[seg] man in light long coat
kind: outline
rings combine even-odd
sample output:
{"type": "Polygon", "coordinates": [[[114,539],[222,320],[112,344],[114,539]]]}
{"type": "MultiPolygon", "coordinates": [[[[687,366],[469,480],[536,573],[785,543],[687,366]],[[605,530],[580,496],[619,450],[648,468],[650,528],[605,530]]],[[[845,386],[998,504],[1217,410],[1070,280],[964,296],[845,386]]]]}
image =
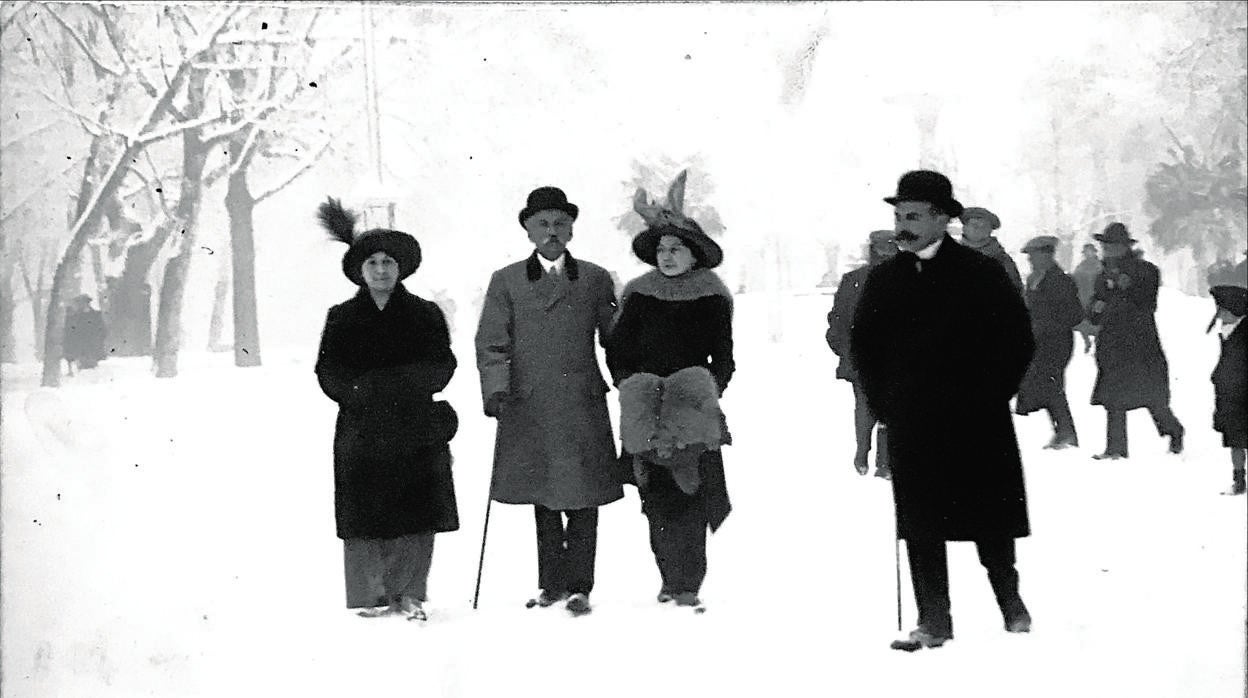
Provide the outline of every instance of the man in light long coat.
{"type": "Polygon", "coordinates": [[[604,268],[572,257],[567,248],[578,209],[559,188],[543,187],[533,191],[518,218],[536,249],[531,256],[494,272],[489,283],[476,336],[476,351],[486,415],[498,420],[490,498],[501,503],[535,505],[540,593],[528,605],[548,606],[567,598],[567,609],[575,615],[587,613],[594,580],[598,507],[622,498],[622,487],[613,475],[616,457],[606,398],[609,387],[599,368],[594,342],[606,339],[616,308],[613,280],[604,268]]]}

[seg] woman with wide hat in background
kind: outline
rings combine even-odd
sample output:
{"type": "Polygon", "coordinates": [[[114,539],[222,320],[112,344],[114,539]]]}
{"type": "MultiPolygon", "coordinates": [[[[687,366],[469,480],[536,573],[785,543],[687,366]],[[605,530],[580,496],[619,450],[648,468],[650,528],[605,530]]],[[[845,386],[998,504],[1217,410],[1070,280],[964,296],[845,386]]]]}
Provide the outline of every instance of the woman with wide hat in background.
{"type": "Polygon", "coordinates": [[[318,208],[320,221],[333,237],[349,246],[342,260],[342,271],[359,289],[352,299],[330,308],[322,336],[316,369],[320,387],[339,407],[334,444],[335,507],[337,534],[343,540],[347,606],[368,617],[402,614],[410,620],[422,620],[435,533],[459,529],[448,444],[459,426],[451,405],[432,397],[446,387],[456,367],[444,315],[436,304],[408,292],[401,283],[421,265],[421,247],[413,237],[397,230],[373,229],[355,234],[355,216],[332,199],[318,208]]]}
{"type": "Polygon", "coordinates": [[[648,226],[632,240],[633,254],[655,268],[628,283],[623,290],[620,309],[606,344],[606,360],[621,397],[621,480],[638,487],[649,525],[651,545],[662,581],[658,600],[702,610],[699,592],[706,573],[706,529],[717,530],[731,511],[719,447],[731,443],[718,401],[734,372],[731,294],[713,270],[723,259],[722,249],[682,209],[686,173],[682,172],[669,190],[666,206],[654,205],[640,188],[633,204],[648,226]]]}

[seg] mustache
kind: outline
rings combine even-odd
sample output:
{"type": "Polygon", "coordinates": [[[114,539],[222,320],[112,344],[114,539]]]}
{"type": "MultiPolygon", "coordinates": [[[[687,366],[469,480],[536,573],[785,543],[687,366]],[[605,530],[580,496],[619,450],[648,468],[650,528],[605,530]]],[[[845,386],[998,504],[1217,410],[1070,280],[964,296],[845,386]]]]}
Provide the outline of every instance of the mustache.
{"type": "Polygon", "coordinates": [[[917,235],[908,231],[901,231],[895,235],[895,240],[904,242],[911,241],[919,239],[917,235]]]}

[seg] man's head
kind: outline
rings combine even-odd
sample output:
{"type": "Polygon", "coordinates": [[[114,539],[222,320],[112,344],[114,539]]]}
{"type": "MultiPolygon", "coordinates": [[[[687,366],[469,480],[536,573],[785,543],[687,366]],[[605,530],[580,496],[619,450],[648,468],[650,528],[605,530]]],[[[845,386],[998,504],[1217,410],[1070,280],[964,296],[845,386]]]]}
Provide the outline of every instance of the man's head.
{"type": "Polygon", "coordinates": [[[548,260],[553,261],[563,255],[573,235],[573,223],[580,212],[576,205],[569,203],[564,192],[556,187],[542,187],[532,191],[528,197],[526,206],[519,214],[519,221],[541,256],[548,260]]]}
{"type": "Polygon", "coordinates": [[[894,206],[896,240],[900,248],[907,251],[916,251],[924,248],[940,239],[946,232],[949,220],[963,213],[963,206],[953,197],[951,181],[942,174],[928,170],[917,170],[905,173],[898,182],[896,195],[883,199],[887,203],[894,206]]]}
{"type": "Polygon", "coordinates": [[[1055,253],[1058,242],[1058,238],[1051,236],[1039,236],[1029,241],[1022,250],[1027,256],[1032,269],[1037,272],[1055,265],[1055,253]]]}
{"type": "Polygon", "coordinates": [[[994,231],[1000,227],[999,218],[989,210],[979,207],[969,207],[964,210],[960,218],[962,223],[963,237],[971,242],[982,242],[992,235],[994,231]]]}
{"type": "Polygon", "coordinates": [[[1125,225],[1119,222],[1111,222],[1102,233],[1093,236],[1101,244],[1102,256],[1107,259],[1119,259],[1128,256],[1131,252],[1131,247],[1136,241],[1129,233],[1125,225]]]}
{"type": "Polygon", "coordinates": [[[869,234],[868,261],[872,265],[889,259],[898,253],[895,230],[876,230],[869,234]]]}
{"type": "Polygon", "coordinates": [[[1097,249],[1095,245],[1087,242],[1082,248],[1082,257],[1086,260],[1091,260],[1097,258],[1097,249]]]}

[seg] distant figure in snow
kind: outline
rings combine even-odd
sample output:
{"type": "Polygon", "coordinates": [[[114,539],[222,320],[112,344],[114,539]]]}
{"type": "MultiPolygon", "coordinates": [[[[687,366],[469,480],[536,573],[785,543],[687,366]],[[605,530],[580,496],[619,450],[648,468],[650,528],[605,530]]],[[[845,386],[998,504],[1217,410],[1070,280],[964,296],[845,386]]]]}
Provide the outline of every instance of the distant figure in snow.
{"type": "Polygon", "coordinates": [[[631,243],[635,256],[655,268],[629,282],[624,289],[620,311],[606,344],[607,363],[620,392],[621,478],[625,483],[637,486],[648,522],[650,543],[662,580],[657,600],[701,610],[700,589],[707,571],[707,528],[716,532],[731,511],[720,447],[731,442],[718,401],[734,373],[731,294],[714,270],[724,258],[719,245],[704,233],[699,224],[682,213],[685,172],[671,185],[665,205],[651,204],[643,189],[638,191],[634,207],[648,225],[631,243]]]}
{"type": "Polygon", "coordinates": [[[878,421],[870,411],[866,398],[850,359],[850,334],[855,311],[870,269],[898,253],[894,230],[877,230],[869,234],[868,264],[846,273],[842,278],[834,296],[833,305],[827,317],[828,328],[825,335],[828,346],[840,359],[836,371],[836,378],[852,383],[855,401],[854,414],[856,449],[853,464],[859,475],[865,475],[869,469],[868,461],[873,430],[878,438],[875,476],[886,479],[890,477],[887,452],[887,427],[878,421]]]}
{"type": "Polygon", "coordinates": [[[960,216],[963,231],[961,244],[995,260],[1004,268],[1010,280],[1020,295],[1024,292],[1020,274],[1014,260],[994,236],[994,231],[1000,228],[1001,223],[996,214],[986,208],[976,207],[967,207],[960,216]]]}
{"type": "Polygon", "coordinates": [[[1042,409],[1048,412],[1055,433],[1045,449],[1061,449],[1078,446],[1078,439],[1065,389],[1065,372],[1073,353],[1073,329],[1084,317],[1084,310],[1079,300],[1077,287],[1056,262],[1055,255],[1058,239],[1052,236],[1040,236],[1029,241],[1022,250],[1028,257],[1031,270],[1026,282],[1025,301],[1029,311],[1036,350],[1018,391],[1016,413],[1023,416],[1042,409]]]}
{"type": "MultiPolygon", "coordinates": [[[[1080,303],[1086,313],[1091,304],[1097,278],[1102,270],[1102,265],[1097,253],[1097,247],[1089,242],[1082,247],[1082,258],[1070,275],[1074,281],[1078,290],[1080,303]]],[[[1091,350],[1094,333],[1094,327],[1085,318],[1076,328],[1084,339],[1084,352],[1087,353],[1091,350]]]]}
{"type": "Polygon", "coordinates": [[[1211,287],[1210,291],[1217,306],[1214,322],[1220,322],[1221,350],[1219,360],[1210,378],[1214,386],[1214,406],[1213,425],[1215,430],[1223,434],[1223,445],[1230,449],[1233,472],[1233,485],[1223,494],[1232,495],[1245,495],[1245,465],[1248,446],[1248,335],[1242,320],[1248,313],[1248,272],[1235,279],[1225,278],[1222,283],[1211,287]]]}
{"type": "Polygon", "coordinates": [[[901,176],[896,195],[883,199],[894,207],[896,238],[903,252],[869,270],[851,329],[850,355],[871,411],[886,425],[898,535],[905,540],[918,614],[918,627],[891,647],[906,651],[940,646],[953,637],[945,541],[974,541],[1009,632],[1028,632],[1032,619],[1020,596],[1014,540],[1030,534],[1022,467],[1009,406],[1033,355],[1033,340],[1025,302],[1000,264],[955,243],[946,231],[950,219],[963,213],[949,180],[940,173],[920,169],[901,176]]]}
{"type": "Polygon", "coordinates": [[[565,609],[575,616],[590,613],[597,544],[598,507],[622,499],[623,489],[614,476],[616,453],[606,396],[610,386],[603,379],[594,345],[595,334],[604,345],[617,305],[612,279],[603,267],[573,257],[567,248],[579,210],[558,187],[542,187],[532,191],[518,218],[535,250],[526,258],[495,271],[490,279],[475,338],[477,358],[485,415],[498,419],[490,498],[499,503],[534,505],[537,540],[539,592],[527,605],[547,607],[566,599],[565,609]]]}
{"type": "Polygon", "coordinates": [[[75,369],[94,369],[106,355],[105,344],[107,333],[102,313],[92,307],[92,297],[84,294],[74,298],[66,312],[63,340],[63,354],[68,366],[68,372],[71,376],[75,374],[75,369]]]}
{"type": "Polygon", "coordinates": [[[449,383],[457,365],[443,313],[435,303],[412,294],[401,283],[421,265],[421,247],[413,237],[397,230],[373,229],[355,234],[356,216],[332,199],[319,207],[320,221],[335,239],[350,245],[342,260],[342,272],[359,288],[354,297],[328,310],[315,369],[321,389],[339,406],[334,443],[335,527],[344,544],[346,605],[366,618],[400,614],[411,620],[423,621],[428,617],[424,608],[435,534],[459,529],[449,446],[459,422],[449,403],[432,399],[449,383]]]}
{"type": "Polygon", "coordinates": [[[1106,408],[1107,424],[1106,450],[1093,458],[1114,460],[1128,457],[1127,411],[1148,408],[1159,434],[1168,437],[1170,453],[1182,453],[1185,429],[1171,410],[1168,363],[1162,348],[1155,320],[1160,276],[1156,266],[1142,259],[1141,253],[1130,248],[1136,241],[1121,222],[1113,222],[1094,238],[1101,242],[1104,268],[1097,281],[1087,319],[1098,328],[1095,355],[1098,371],[1091,402],[1106,408]]]}

